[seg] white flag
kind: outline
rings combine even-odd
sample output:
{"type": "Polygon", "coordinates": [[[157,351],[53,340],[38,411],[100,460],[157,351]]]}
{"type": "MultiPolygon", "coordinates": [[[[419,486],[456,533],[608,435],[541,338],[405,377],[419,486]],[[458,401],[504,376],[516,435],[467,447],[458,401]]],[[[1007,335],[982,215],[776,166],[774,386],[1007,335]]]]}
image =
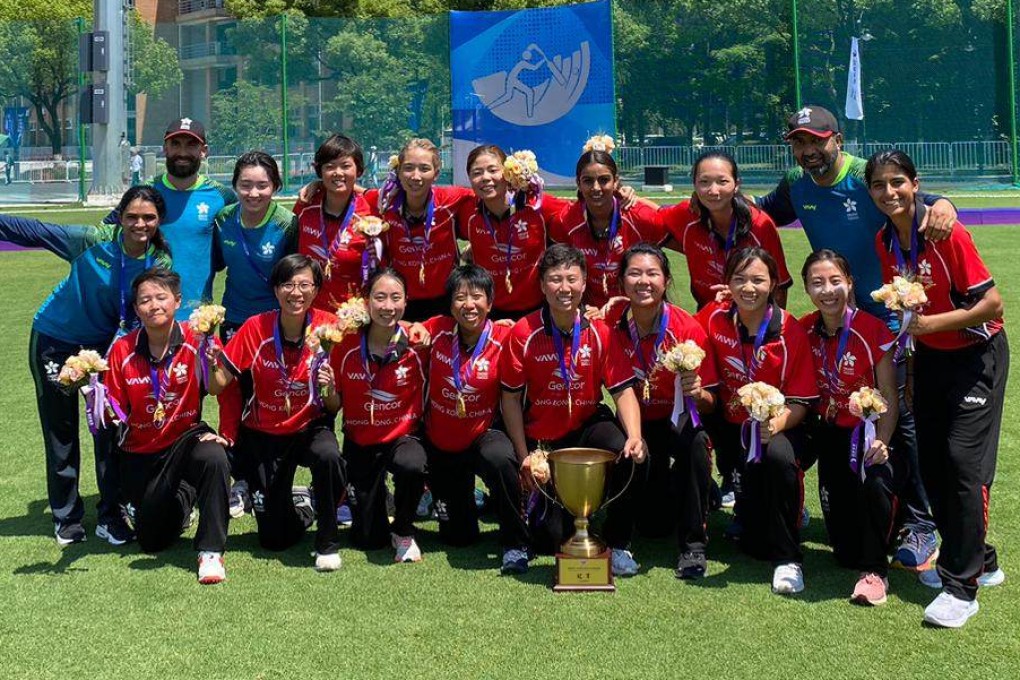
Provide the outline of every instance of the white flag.
{"type": "Polygon", "coordinates": [[[861,70],[858,37],[852,37],[851,48],[845,109],[846,118],[850,120],[863,120],[864,116],[861,87],[861,70]]]}

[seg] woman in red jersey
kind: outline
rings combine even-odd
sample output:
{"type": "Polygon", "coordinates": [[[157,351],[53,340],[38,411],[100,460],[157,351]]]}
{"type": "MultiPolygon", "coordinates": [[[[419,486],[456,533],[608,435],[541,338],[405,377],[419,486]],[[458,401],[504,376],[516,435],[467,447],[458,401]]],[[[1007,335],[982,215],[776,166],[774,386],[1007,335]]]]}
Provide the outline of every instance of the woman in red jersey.
{"type": "Polygon", "coordinates": [[[536,265],[545,249],[548,239],[546,220],[536,203],[545,200],[546,196],[536,197],[519,192],[508,202],[508,184],[504,176],[505,152],[496,145],[484,145],[474,148],[468,155],[467,172],[476,200],[462,202],[457,215],[458,233],[470,242],[472,261],[488,272],[495,284],[491,318],[496,319],[508,318],[515,320],[539,308],[544,298],[541,292],[536,265]]]}
{"type": "Polygon", "coordinates": [[[477,541],[479,531],[474,493],[476,472],[485,481],[494,503],[500,529],[499,539],[502,549],[501,573],[524,573],[528,566],[528,533],[521,512],[520,464],[500,419],[500,358],[510,332],[508,325],[494,323],[488,318],[494,291],[493,280],[485,270],[475,265],[464,265],[454,270],[446,283],[451,315],[433,318],[427,323],[432,339],[429,367],[428,406],[425,419],[425,443],[428,454],[429,483],[438,516],[440,540],[455,545],[466,545],[477,541]]]}
{"type": "Polygon", "coordinates": [[[131,290],[135,312],[143,327],[117,339],[108,355],[109,370],[103,377],[111,398],[119,404],[126,417],[122,423],[118,445],[123,494],[133,521],[139,546],[146,552],[158,552],[170,546],[180,535],[194,505],[200,511],[194,546],[198,553],[198,581],[203,584],[218,583],[226,578],[223,557],[227,537],[229,465],[224,447],[226,443],[201,421],[202,397],[200,374],[199,340],[186,323],[176,322],[175,315],[181,304],[180,276],[165,269],[152,267],[134,279],[131,290]]]}
{"type": "Polygon", "coordinates": [[[474,196],[474,191],[461,187],[442,187],[435,184],[441,165],[438,148],[429,140],[416,138],[408,141],[399,152],[396,165],[383,188],[366,192],[365,198],[390,227],[382,236],[388,264],[402,275],[407,284],[406,320],[421,321],[446,312],[444,289],[447,276],[459,262],[455,217],[463,201],[470,201],[474,196]]]}
{"type": "Polygon", "coordinates": [[[635,372],[642,419],[642,434],[649,448],[649,481],[638,518],[638,527],[652,534],[663,535],[676,528],[679,552],[676,576],[682,579],[698,579],[705,575],[707,537],[706,528],[711,465],[710,442],[697,411],[711,412],[715,406],[716,370],[711,348],[704,330],[690,314],[667,301],[666,291],[671,283],[669,263],[661,249],[651,244],[640,243],[628,248],[621,261],[621,290],[629,301],[624,305],[615,305],[606,318],[615,342],[622,346],[635,372]],[[697,371],[672,374],[661,365],[661,358],[668,351],[687,341],[692,341],[707,353],[697,371]]]}
{"type": "Polygon", "coordinates": [[[827,531],[836,561],[860,573],[850,600],[858,604],[879,605],[886,601],[889,548],[894,535],[897,488],[909,472],[909,462],[895,437],[898,414],[898,394],[893,356],[889,350],[893,337],[884,322],[853,305],[854,288],[849,263],[843,256],[829,249],[813,252],[806,261],[802,272],[805,288],[817,310],[799,319],[811,345],[820,400],[815,405],[809,443],[818,460],[818,484],[827,531]],[[851,411],[851,396],[864,387],[880,392],[889,409],[874,422],[874,438],[869,444],[863,420],[851,411]]]}
{"type": "MultiPolygon", "coordinates": [[[[602,448],[622,454],[613,470],[609,493],[624,493],[610,508],[604,529],[605,539],[612,551],[612,570],[616,576],[632,576],[640,569],[629,549],[637,503],[648,470],[644,462],[648,451],[641,437],[640,407],[634,389],[635,375],[622,347],[612,342],[609,328],[602,320],[585,318],[581,311],[586,275],[584,255],[575,248],[561,244],[550,246],[538,267],[547,304],[515,323],[501,358],[502,408],[505,424],[526,481],[531,479],[529,452],[540,447],[548,451],[574,446],[602,448]],[[602,402],[604,387],[610,392],[617,406],[616,415],[602,402]],[[633,483],[624,491],[624,486],[633,473],[633,483]]],[[[533,514],[544,517],[541,534],[537,539],[543,550],[555,550],[572,531],[573,520],[567,512],[541,502],[533,514]]]]}
{"type": "Polygon", "coordinates": [[[295,545],[315,520],[315,568],[321,571],[334,571],[341,567],[336,516],[336,508],[345,485],[338,444],[333,429],[333,416],[318,397],[319,385],[333,392],[333,374],[326,363],[316,376],[309,376],[311,353],[306,339],[316,327],[336,322],[336,316],[311,307],[324,279],[319,263],[304,255],[294,254],[282,258],[271,271],[270,281],[281,309],[254,316],[245,322],[222,351],[216,346],[209,350],[210,360],[221,360],[226,369],[210,371],[210,393],[218,394],[243,373],[250,373],[254,393],[245,408],[235,450],[244,459],[261,546],[271,550],[283,550],[295,545]],[[315,491],[314,504],[309,494],[291,492],[297,466],[309,467],[315,491]]]}
{"type": "Polygon", "coordinates": [[[989,495],[994,478],[1010,352],[1002,319],[1004,303],[967,229],[956,222],[949,238],[937,242],[928,240],[919,229],[927,211],[918,194],[919,186],[915,165],[905,153],[897,150],[877,153],[868,162],[864,174],[873,200],[889,220],[875,238],[885,283],[899,275],[923,286],[928,301],[906,322],[904,331],[916,340],[917,349],[908,372],[908,391],[912,387],[921,475],[930,498],[936,523],[943,540],[936,573],[921,581],[942,591],[925,610],[924,621],[937,626],[960,627],[979,609],[976,597],[979,586],[994,586],[1005,580],[994,548],[987,541],[989,495]]]}
{"type": "Polygon", "coordinates": [[[671,237],[670,246],[684,254],[690,276],[691,291],[699,310],[714,300],[720,291],[725,294],[728,288],[723,276],[726,260],[731,251],[747,247],[762,247],[778,262],[779,284],[775,293],[775,301],[782,307],[786,306],[787,291],[792,282],[785,260],[782,244],[773,220],[742,195],[740,190],[741,182],[738,166],[732,156],[721,150],[704,151],[696,160],[691,171],[695,194],[692,198],[660,210],[661,221],[671,237]]]}
{"type": "Polygon", "coordinates": [[[419,562],[422,554],[415,540],[415,510],[424,490],[426,454],[418,435],[421,420],[424,413],[424,389],[427,365],[425,350],[411,347],[406,333],[400,324],[406,305],[406,288],[402,277],[395,269],[384,268],[375,271],[364,288],[371,322],[357,333],[349,335],[332,350],[330,362],[337,377],[338,395],[325,405],[334,412],[342,408],[344,440],[343,452],[353,493],[351,505],[353,520],[351,531],[353,544],[365,549],[376,549],[393,544],[396,562],[419,562]],[[393,474],[395,510],[393,522],[388,521],[386,506],[386,473],[393,474]]]}
{"type": "Polygon", "coordinates": [[[720,383],[719,398],[722,405],[722,421],[714,428],[712,441],[719,456],[728,458],[733,466],[736,491],[735,521],[741,526],[740,544],[750,555],[773,562],[772,591],[778,594],[800,593],[804,587],[799,531],[803,499],[803,473],[807,462],[802,423],[818,393],[807,337],[795,318],[776,304],[774,294],[779,282],[777,264],[770,254],[761,248],[747,248],[731,252],[724,273],[732,300],[707,306],[697,314],[711,341],[720,383]],[[760,445],[750,440],[756,430],[737,393],[740,387],[760,381],[780,390],[786,402],[778,414],[760,425],[760,445]]]}

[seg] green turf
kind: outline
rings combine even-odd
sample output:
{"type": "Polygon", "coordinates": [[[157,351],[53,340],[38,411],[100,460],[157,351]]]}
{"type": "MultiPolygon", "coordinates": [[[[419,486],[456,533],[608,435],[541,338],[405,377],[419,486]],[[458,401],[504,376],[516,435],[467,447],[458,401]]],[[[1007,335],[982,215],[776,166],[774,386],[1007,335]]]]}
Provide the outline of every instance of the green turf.
{"type": "MultiPolygon", "coordinates": [[[[42,449],[26,355],[31,316],[67,267],[45,253],[4,253],[0,255],[0,322],[4,331],[0,346],[0,585],[0,678],[160,678],[533,677],[910,678],[914,677],[979,678],[1015,677],[1020,651],[1018,638],[1020,562],[1015,551],[1020,533],[1018,401],[1007,401],[997,483],[991,507],[991,540],[999,546],[1007,583],[980,593],[981,611],[963,631],[938,631],[921,627],[922,610],[935,594],[902,572],[892,572],[889,604],[874,610],[846,603],[856,575],[836,567],[824,542],[814,473],[809,474],[806,500],[813,515],[805,543],[806,593],[783,599],[769,592],[770,567],[745,558],[720,536],[729,514],[711,516],[708,578],[695,586],[673,578],[674,547],[671,541],[638,540],[634,548],[644,567],[640,576],[621,582],[617,594],[552,594],[552,558],[539,558],[524,578],[498,577],[496,536],[491,524],[478,548],[446,550],[437,543],[434,524],[423,523],[424,563],[392,566],[390,550],[366,554],[343,545],[344,569],[324,576],[311,569],[311,540],[280,555],[258,549],[251,517],[232,523],[225,585],[200,588],[194,578],[194,555],[188,541],[159,556],[143,556],[135,545],[115,549],[91,537],[86,544],[62,550],[54,544],[45,498],[42,449]]],[[[975,230],[976,241],[1000,284],[1009,316],[1020,309],[1019,267],[1013,229],[989,227],[975,230]]],[[[782,231],[791,270],[797,271],[808,249],[801,232],[782,231]]],[[[94,526],[95,487],[88,444],[83,482],[89,528],[94,526]]],[[[684,265],[675,257],[675,299],[689,301],[684,265]]],[[[806,301],[798,285],[790,299],[793,311],[805,312],[806,301]]],[[[1014,379],[1008,395],[1020,396],[1014,379]]]]}

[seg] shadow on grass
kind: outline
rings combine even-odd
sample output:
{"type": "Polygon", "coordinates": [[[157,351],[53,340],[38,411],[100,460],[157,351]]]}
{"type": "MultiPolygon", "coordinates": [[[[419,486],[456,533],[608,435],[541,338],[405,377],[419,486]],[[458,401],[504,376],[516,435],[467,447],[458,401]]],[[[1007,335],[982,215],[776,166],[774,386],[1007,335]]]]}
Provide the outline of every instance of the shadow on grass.
{"type": "MultiPolygon", "coordinates": [[[[21,537],[48,536],[52,537],[54,528],[52,516],[47,513],[49,502],[45,499],[38,499],[29,502],[23,515],[8,517],[0,519],[0,536],[21,537]]],[[[85,500],[87,507],[93,507],[98,496],[93,496],[85,500]]]]}

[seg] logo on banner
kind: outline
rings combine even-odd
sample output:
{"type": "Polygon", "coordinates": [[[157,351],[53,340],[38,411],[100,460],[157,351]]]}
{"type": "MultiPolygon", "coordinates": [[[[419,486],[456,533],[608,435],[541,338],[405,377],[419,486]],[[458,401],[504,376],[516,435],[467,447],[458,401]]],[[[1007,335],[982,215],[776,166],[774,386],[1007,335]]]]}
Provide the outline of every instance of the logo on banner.
{"type": "Polygon", "coordinates": [[[530,43],[523,51],[520,59],[509,71],[503,70],[471,81],[474,90],[492,114],[509,123],[522,126],[534,126],[543,125],[563,117],[574,108],[587,87],[591,64],[589,41],[584,41],[568,56],[557,54],[550,58],[537,43],[530,43]],[[528,84],[543,77],[537,84],[528,84]]]}

